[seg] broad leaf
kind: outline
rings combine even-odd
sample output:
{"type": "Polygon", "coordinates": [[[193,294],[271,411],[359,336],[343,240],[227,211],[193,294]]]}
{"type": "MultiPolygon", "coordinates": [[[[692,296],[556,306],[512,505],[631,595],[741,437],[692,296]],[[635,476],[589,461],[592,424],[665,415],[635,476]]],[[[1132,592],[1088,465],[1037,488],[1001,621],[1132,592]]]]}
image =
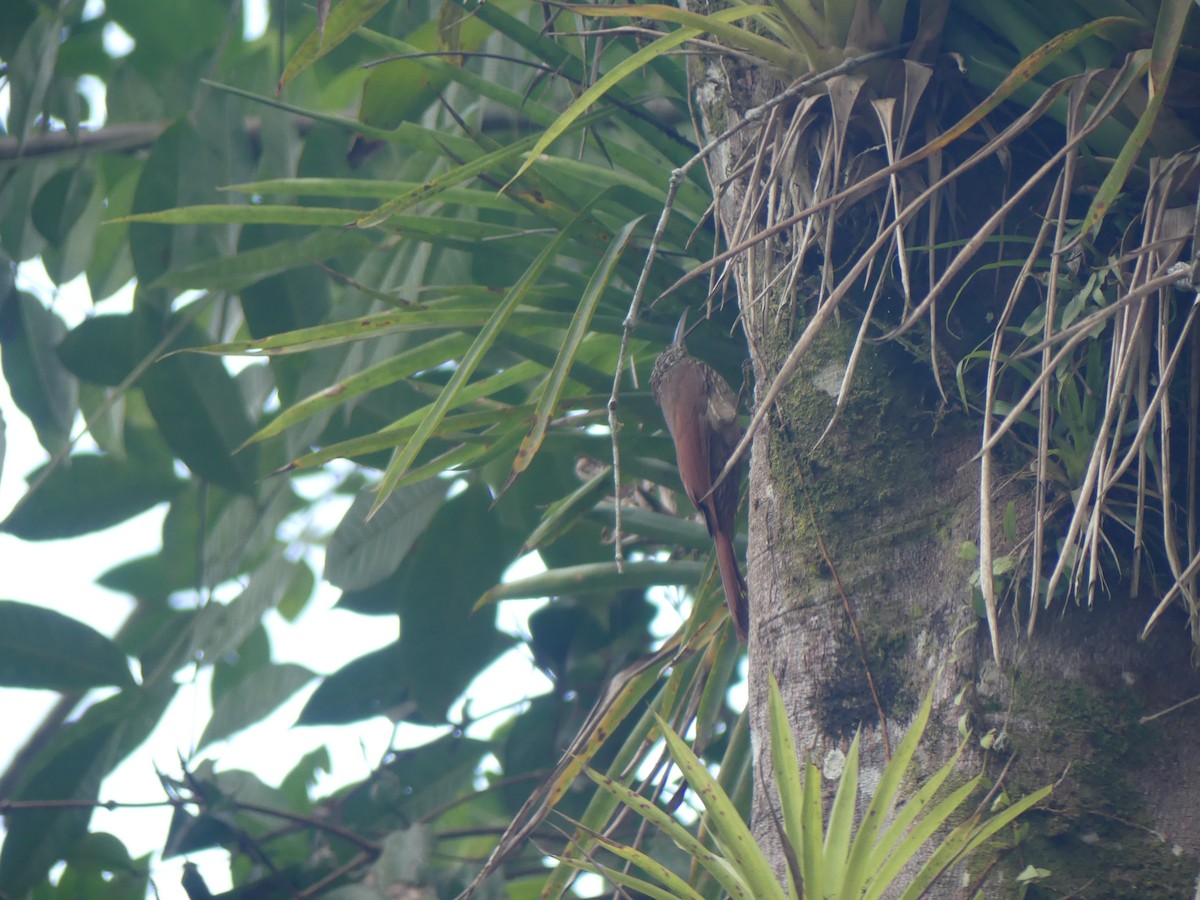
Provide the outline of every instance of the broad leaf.
{"type": "Polygon", "coordinates": [[[10,687],[35,688],[72,692],[105,685],[132,686],[133,682],[124,653],[104,635],[77,621],[54,610],[9,600],[0,600],[0,684],[10,687]]]}
{"type": "Polygon", "coordinates": [[[386,579],[400,566],[409,550],[420,537],[442,504],[447,490],[446,482],[434,479],[407,486],[394,492],[372,517],[367,516],[377,498],[376,490],[370,487],[360,493],[331,537],[326,557],[325,577],[332,585],[351,591],[368,588],[386,579]]]}
{"type": "Polygon", "coordinates": [[[213,713],[197,744],[198,750],[215,741],[220,740],[260,721],[273,712],[316,676],[310,670],[298,665],[285,663],[265,666],[258,669],[253,676],[242,680],[235,690],[226,693],[214,707],[213,713]]]}
{"type": "Polygon", "coordinates": [[[76,536],[108,528],[173,497],[186,484],[170,472],[148,466],[134,458],[120,459],[89,454],[78,454],[62,465],[37,469],[28,477],[39,485],[0,525],[0,529],[26,540],[45,540],[76,536]]]}

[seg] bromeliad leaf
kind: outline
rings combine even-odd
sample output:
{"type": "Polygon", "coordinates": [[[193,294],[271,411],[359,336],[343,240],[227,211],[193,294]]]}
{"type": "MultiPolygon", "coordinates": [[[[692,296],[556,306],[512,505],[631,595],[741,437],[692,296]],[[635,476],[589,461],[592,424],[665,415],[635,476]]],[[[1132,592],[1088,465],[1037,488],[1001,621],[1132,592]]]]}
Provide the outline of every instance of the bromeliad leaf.
{"type": "Polygon", "coordinates": [[[681,737],[660,719],[659,726],[672,758],[691,787],[705,801],[705,823],[712,831],[726,858],[750,890],[750,896],[760,900],[784,900],[784,894],[764,853],[728,797],[704,764],[681,737]]]}

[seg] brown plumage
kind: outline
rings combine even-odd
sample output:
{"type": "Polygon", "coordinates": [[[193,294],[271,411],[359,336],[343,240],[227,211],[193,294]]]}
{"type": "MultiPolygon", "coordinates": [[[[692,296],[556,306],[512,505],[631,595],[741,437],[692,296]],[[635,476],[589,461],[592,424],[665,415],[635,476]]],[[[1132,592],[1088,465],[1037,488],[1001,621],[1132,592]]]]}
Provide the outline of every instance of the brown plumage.
{"type": "Polygon", "coordinates": [[[657,358],[651,374],[651,388],[654,399],[662,409],[676,449],[678,468],[686,493],[704,517],[709,532],[715,541],[718,563],[727,603],[740,640],[745,641],[748,627],[748,608],[745,582],[741,575],[733,543],[741,467],[736,467],[713,492],[711,487],[743,434],[738,418],[736,397],[727,382],[707,364],[689,355],[684,344],[686,312],[676,329],[674,340],[657,358]]]}

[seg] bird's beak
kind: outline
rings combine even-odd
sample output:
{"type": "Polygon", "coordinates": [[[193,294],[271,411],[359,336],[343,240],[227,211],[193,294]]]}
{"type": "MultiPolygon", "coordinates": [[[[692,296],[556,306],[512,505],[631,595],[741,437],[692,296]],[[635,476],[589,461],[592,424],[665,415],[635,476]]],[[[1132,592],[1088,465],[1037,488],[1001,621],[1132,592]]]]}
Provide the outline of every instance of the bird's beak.
{"type": "Polygon", "coordinates": [[[684,312],[680,319],[674,334],[673,344],[683,344],[686,331],[687,309],[685,308],[684,312]]]}

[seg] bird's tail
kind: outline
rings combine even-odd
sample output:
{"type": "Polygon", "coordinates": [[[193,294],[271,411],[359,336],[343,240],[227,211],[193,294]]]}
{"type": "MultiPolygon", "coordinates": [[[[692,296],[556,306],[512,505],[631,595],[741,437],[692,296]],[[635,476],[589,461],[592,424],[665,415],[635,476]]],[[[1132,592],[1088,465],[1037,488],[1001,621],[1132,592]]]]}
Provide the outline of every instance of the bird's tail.
{"type": "Polygon", "coordinates": [[[727,603],[739,640],[744,643],[747,639],[749,614],[746,584],[741,574],[735,550],[731,539],[727,534],[719,533],[715,535],[718,564],[727,603]]]}

